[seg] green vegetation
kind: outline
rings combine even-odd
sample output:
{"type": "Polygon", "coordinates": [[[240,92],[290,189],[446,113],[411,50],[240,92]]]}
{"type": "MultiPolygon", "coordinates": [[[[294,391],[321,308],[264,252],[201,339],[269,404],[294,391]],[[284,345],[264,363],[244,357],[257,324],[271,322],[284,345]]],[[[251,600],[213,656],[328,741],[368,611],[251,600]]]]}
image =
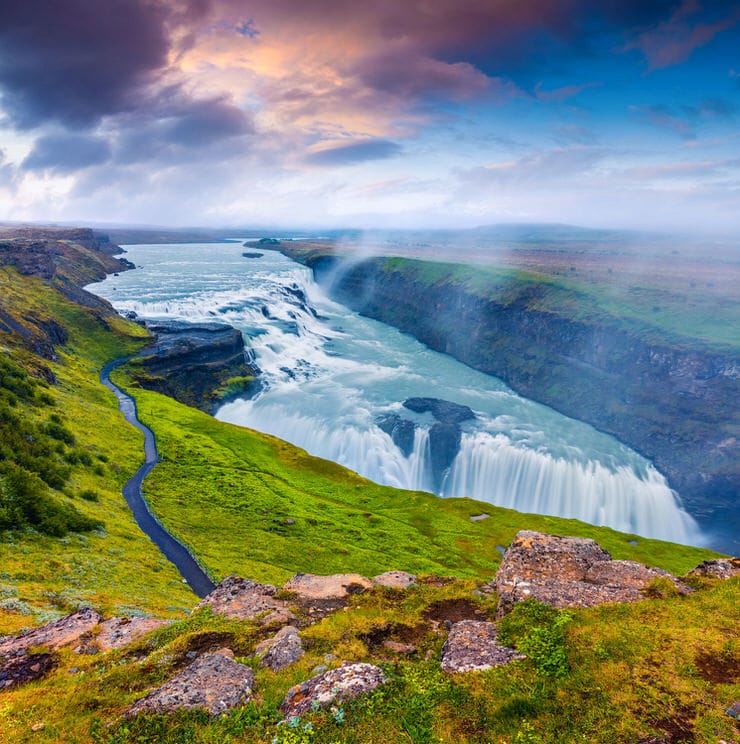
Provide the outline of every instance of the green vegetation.
{"type": "MultiPolygon", "coordinates": [[[[68,648],[54,653],[55,667],[46,679],[0,693],[0,741],[23,742],[257,744],[412,742],[464,742],[508,744],[531,742],[630,744],[650,735],[705,744],[737,738],[737,726],[723,711],[740,696],[740,581],[695,580],[696,593],[678,597],[665,582],[656,582],[645,602],[562,612],[528,601],[501,622],[500,636],[527,654],[527,659],[482,673],[446,675],[438,665],[447,620],[494,617],[495,595],[472,592],[492,577],[501,558],[498,549],[523,528],[595,538],[617,558],[633,559],[682,574],[712,552],[649,540],[573,521],[523,514],[464,499],[444,499],[379,486],[277,439],[222,423],[161,395],[132,387],[141,418],[155,430],[163,458],[144,486],[158,518],[191,547],[216,578],[232,573],[279,584],[296,572],[412,570],[422,577],[409,591],[378,589],[352,597],[349,607],[301,630],[308,653],[296,664],[279,673],[261,668],[251,654],[270,629],[191,610],[196,601],[173,568],[138,530],[121,495],[121,487],[141,462],[141,436],[124,422],[113,396],[98,382],[103,363],[134,352],[143,342],[144,330],[109,313],[74,304],[41,280],[0,268],[5,309],[25,328],[29,317],[55,320],[69,331],[69,342],[55,345],[53,359],[42,358],[15,334],[0,329],[0,453],[0,514],[6,521],[0,529],[0,635],[52,619],[83,605],[93,605],[107,615],[157,614],[177,621],[122,651],[80,656],[68,648]],[[216,720],[199,711],[124,719],[125,708],[181,669],[195,653],[225,645],[256,671],[256,700],[216,720]],[[390,681],[369,696],[280,725],[279,704],[289,687],[310,677],[333,654],[332,666],[347,660],[381,664],[390,681]],[[63,514],[105,526],[94,530],[67,522],[63,537],[43,527],[45,499],[63,514]],[[383,645],[386,640],[412,643],[416,651],[402,658],[383,645]],[[28,503],[31,517],[8,509],[10,487],[16,488],[12,504],[28,503]],[[23,503],[21,479],[14,485],[4,469],[22,474],[31,495],[23,503]],[[470,521],[484,510],[490,518],[470,521]]],[[[131,384],[123,368],[116,381],[131,384]]]]}

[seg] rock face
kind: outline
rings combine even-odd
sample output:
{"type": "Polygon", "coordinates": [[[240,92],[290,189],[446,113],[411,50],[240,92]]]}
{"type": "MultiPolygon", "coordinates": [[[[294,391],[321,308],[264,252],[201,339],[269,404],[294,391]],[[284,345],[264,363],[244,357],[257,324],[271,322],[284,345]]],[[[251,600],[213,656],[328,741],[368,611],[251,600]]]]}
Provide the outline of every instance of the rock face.
{"type": "Polygon", "coordinates": [[[385,682],[387,678],[379,667],[364,663],[352,663],[327,671],[291,688],[280,706],[280,710],[286,718],[290,718],[303,715],[316,707],[325,707],[336,701],[351,699],[370,692],[385,682]]]}
{"type": "Polygon", "coordinates": [[[646,455],[669,480],[691,513],[712,515],[704,521],[708,531],[728,536],[719,549],[735,553],[740,524],[734,496],[740,491],[740,474],[734,465],[740,458],[740,440],[727,436],[728,401],[740,399],[740,361],[736,353],[690,349],[660,341],[649,341],[614,321],[575,317],[537,310],[538,298],[548,287],[523,283],[507,288],[506,301],[480,295],[451,279],[428,283],[413,274],[414,261],[407,262],[408,271],[379,257],[343,265],[340,258],[323,253],[304,258],[285,243],[280,250],[307,264],[332,297],[359,312],[407,332],[431,348],[448,354],[473,368],[497,376],[520,393],[611,434],[646,455]]]}
{"type": "Polygon", "coordinates": [[[285,601],[275,598],[276,588],[271,585],[262,584],[248,579],[244,579],[234,575],[229,575],[215,589],[196,606],[196,610],[202,607],[211,607],[214,613],[221,614],[233,619],[248,620],[260,618],[263,624],[274,622],[284,623],[294,618],[285,601]]]}
{"type": "Polygon", "coordinates": [[[232,397],[253,394],[259,385],[256,380],[259,370],[253,362],[247,360],[247,352],[241,332],[229,325],[217,323],[189,323],[177,321],[147,322],[146,326],[157,338],[138,360],[139,367],[133,366],[133,375],[140,386],[159,392],[210,413],[232,397]]]}
{"type": "Polygon", "coordinates": [[[217,716],[236,706],[244,704],[250,700],[253,694],[254,672],[249,668],[232,660],[233,654],[227,649],[211,654],[204,654],[171,680],[131,706],[126,712],[129,717],[144,712],[170,712],[178,709],[205,708],[211,715],[217,716]]]}
{"type": "Polygon", "coordinates": [[[0,639],[0,657],[11,657],[23,655],[32,647],[42,646],[50,650],[55,650],[72,644],[80,640],[84,634],[88,634],[101,622],[102,618],[96,611],[90,608],[84,608],[58,620],[33,629],[17,637],[7,637],[0,639]]]}
{"type": "Polygon", "coordinates": [[[297,628],[293,626],[285,626],[272,638],[262,642],[255,648],[255,655],[262,655],[260,662],[261,666],[270,668],[274,671],[278,671],[298,661],[305,653],[297,628]]]}
{"type": "Polygon", "coordinates": [[[442,650],[441,665],[443,670],[447,672],[460,672],[481,671],[509,663],[514,660],[526,658],[513,649],[497,645],[497,631],[493,623],[468,620],[463,620],[453,625],[442,650]]]}
{"type": "Polygon", "coordinates": [[[532,531],[520,531],[507,549],[495,578],[494,585],[499,597],[498,616],[509,612],[515,603],[532,598],[559,608],[570,607],[587,607],[610,602],[631,602],[646,598],[644,592],[655,579],[663,578],[669,580],[678,592],[689,593],[689,589],[671,574],[660,569],[647,567],[632,561],[611,560],[611,555],[591,539],[553,536],[532,531]]]}

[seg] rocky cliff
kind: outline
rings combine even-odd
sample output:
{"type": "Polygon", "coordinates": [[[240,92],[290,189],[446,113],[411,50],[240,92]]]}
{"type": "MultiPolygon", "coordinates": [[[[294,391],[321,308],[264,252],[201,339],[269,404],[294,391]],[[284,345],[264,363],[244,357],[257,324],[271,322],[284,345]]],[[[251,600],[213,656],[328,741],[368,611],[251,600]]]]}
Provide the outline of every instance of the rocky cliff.
{"type": "Polygon", "coordinates": [[[434,349],[449,354],[472,367],[499,377],[520,393],[611,434],[651,459],[682,497],[686,506],[707,530],[722,536],[719,541],[724,549],[738,551],[732,544],[740,530],[734,499],[740,491],[740,447],[737,442],[738,412],[729,403],[740,399],[740,359],[737,355],[679,343],[656,343],[618,319],[577,319],[566,309],[561,313],[537,309],[538,292],[545,290],[532,283],[506,288],[506,301],[497,299],[496,293],[476,292],[451,279],[431,282],[419,278],[419,273],[404,271],[402,264],[378,257],[349,263],[327,254],[300,254],[285,247],[281,250],[311,267],[318,282],[324,284],[333,298],[363,314],[400,328],[434,349]]]}
{"type": "Polygon", "coordinates": [[[229,325],[217,323],[190,323],[175,321],[148,321],[145,325],[155,337],[155,342],[131,363],[133,377],[141,386],[170,396],[181,402],[211,413],[229,399],[254,393],[258,386],[257,376],[259,372],[250,352],[245,346],[241,332],[229,325]]]}

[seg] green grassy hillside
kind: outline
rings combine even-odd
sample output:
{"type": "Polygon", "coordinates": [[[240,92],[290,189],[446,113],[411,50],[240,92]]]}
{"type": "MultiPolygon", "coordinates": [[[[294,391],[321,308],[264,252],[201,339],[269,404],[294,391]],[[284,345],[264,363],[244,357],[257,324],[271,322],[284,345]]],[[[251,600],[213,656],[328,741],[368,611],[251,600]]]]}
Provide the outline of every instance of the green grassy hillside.
{"type": "MultiPolygon", "coordinates": [[[[464,499],[444,499],[380,486],[274,438],[228,425],[158,394],[131,387],[142,419],[155,430],[163,458],[144,486],[154,511],[198,556],[217,580],[231,573],[280,584],[295,572],[359,571],[369,576],[390,568],[420,573],[420,584],[406,592],[379,590],[352,597],[349,607],[302,631],[308,654],[280,674],[261,668],[250,656],[266,629],[191,610],[197,601],[174,570],[135,526],[119,490],[141,460],[141,435],[123,422],[114,398],[97,380],[104,363],[141,347],[143,330],[98,307],[80,307],[41,279],[2,268],[3,311],[29,333],[0,329],[2,383],[6,405],[25,432],[44,432],[42,456],[65,471],[63,481],[40,486],[49,499],[104,527],[68,525],[63,536],[45,533],[31,522],[6,525],[0,536],[0,634],[14,632],[89,604],[109,615],[149,613],[177,621],[127,649],[87,657],[62,649],[48,678],[0,694],[0,742],[127,742],[305,744],[312,742],[450,742],[617,742],[632,743],[649,736],[708,744],[739,737],[734,723],[722,710],[740,696],[738,581],[696,583],[699,591],[688,597],[662,596],[636,604],[560,613],[534,608],[518,609],[503,631],[530,651],[528,660],[480,674],[447,676],[438,667],[446,620],[477,612],[476,618],[493,617],[496,597],[472,594],[476,587],[492,578],[501,556],[498,549],[523,528],[595,538],[617,558],[631,558],[682,574],[712,552],[643,539],[572,521],[523,514],[464,499]],[[198,712],[124,720],[123,710],[185,665],[191,653],[215,645],[231,646],[238,660],[255,668],[258,697],[251,703],[215,721],[198,712]],[[391,681],[367,698],[279,727],[278,704],[290,686],[309,677],[329,652],[344,660],[380,663],[391,681]],[[30,341],[49,318],[66,328],[44,358],[30,341]],[[414,641],[415,653],[397,656],[381,645],[384,639],[414,641]],[[482,511],[491,517],[471,522],[482,511]]],[[[17,458],[20,467],[44,465],[21,462],[19,451],[3,452],[1,463],[17,458]]],[[[128,385],[125,369],[117,371],[117,381],[128,385]]]]}

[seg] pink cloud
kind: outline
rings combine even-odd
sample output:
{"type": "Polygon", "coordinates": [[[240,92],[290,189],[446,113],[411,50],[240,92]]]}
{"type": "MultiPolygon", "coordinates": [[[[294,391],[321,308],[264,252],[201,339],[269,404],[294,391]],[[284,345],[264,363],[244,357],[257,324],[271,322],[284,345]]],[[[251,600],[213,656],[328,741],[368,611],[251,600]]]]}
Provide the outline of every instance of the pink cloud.
{"type": "Polygon", "coordinates": [[[534,94],[538,100],[549,103],[550,102],[561,103],[577,95],[587,89],[600,86],[601,82],[591,82],[564,86],[548,90],[543,90],[543,84],[541,80],[535,87],[534,94]]]}
{"type": "Polygon", "coordinates": [[[702,6],[695,0],[684,0],[669,19],[638,35],[621,50],[625,51],[638,49],[647,59],[649,72],[681,63],[688,59],[695,50],[707,44],[718,34],[735,26],[740,20],[740,8],[737,7],[723,18],[710,23],[692,22],[692,18],[702,11],[702,6]]]}

